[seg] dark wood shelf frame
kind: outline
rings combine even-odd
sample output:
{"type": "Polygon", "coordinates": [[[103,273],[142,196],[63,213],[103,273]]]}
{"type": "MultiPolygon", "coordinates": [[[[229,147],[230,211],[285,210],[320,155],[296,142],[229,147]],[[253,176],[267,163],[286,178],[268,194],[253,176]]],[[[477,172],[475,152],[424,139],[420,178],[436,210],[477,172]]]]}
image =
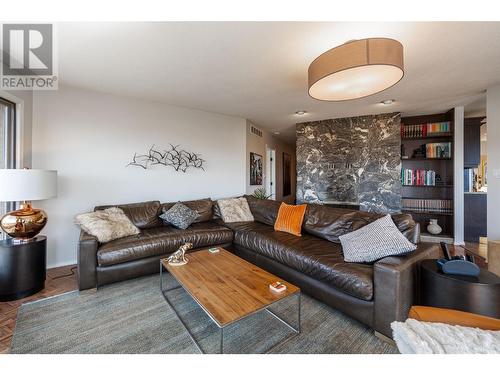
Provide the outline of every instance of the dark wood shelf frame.
{"type": "Polygon", "coordinates": [[[454,134],[450,133],[444,133],[442,134],[436,134],[430,135],[423,137],[403,137],[402,139],[403,141],[410,140],[431,140],[435,139],[452,138],[454,134]]]}
{"type": "MultiPolygon", "coordinates": [[[[440,141],[452,142],[451,158],[437,158],[409,157],[405,158],[401,157],[402,169],[429,169],[433,170],[440,175],[443,184],[431,185],[402,185],[402,199],[406,198],[411,199],[437,199],[454,200],[454,171],[453,167],[454,137],[454,122],[453,109],[448,112],[428,115],[405,117],[400,118],[403,125],[419,125],[428,123],[443,122],[450,121],[450,132],[442,134],[429,134],[424,137],[401,137],[401,144],[404,145],[406,155],[412,155],[413,150],[426,143],[432,143],[433,140],[440,141]]],[[[454,224],[454,212],[442,212],[430,210],[425,211],[408,209],[403,208],[402,211],[411,214],[416,222],[419,222],[422,230],[422,234],[429,236],[434,236],[425,232],[430,219],[438,219],[438,224],[442,227],[442,232],[439,237],[449,237],[453,238],[454,224]]]]}

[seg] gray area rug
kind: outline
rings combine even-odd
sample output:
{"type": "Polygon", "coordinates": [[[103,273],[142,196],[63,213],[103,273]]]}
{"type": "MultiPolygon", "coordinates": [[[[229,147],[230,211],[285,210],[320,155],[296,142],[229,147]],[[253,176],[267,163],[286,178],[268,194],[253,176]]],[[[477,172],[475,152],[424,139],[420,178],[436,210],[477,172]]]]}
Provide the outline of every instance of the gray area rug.
{"type": "MultiPolygon", "coordinates": [[[[10,353],[195,353],[199,352],[176,315],[165,301],[159,289],[159,276],[155,275],[102,287],[96,292],[73,292],[22,305],[19,311],[10,353]]],[[[375,337],[372,330],[343,314],[303,294],[301,300],[301,333],[297,335],[266,311],[262,311],[231,326],[224,331],[224,351],[230,353],[289,353],[397,353],[397,349],[375,337]]],[[[218,351],[220,339],[219,330],[187,293],[180,289],[169,292],[169,298],[206,353],[214,353],[218,351]]],[[[297,299],[293,297],[274,305],[271,309],[278,315],[294,325],[297,318],[297,299]]],[[[167,273],[167,282],[172,285],[176,282],[167,273]]]]}

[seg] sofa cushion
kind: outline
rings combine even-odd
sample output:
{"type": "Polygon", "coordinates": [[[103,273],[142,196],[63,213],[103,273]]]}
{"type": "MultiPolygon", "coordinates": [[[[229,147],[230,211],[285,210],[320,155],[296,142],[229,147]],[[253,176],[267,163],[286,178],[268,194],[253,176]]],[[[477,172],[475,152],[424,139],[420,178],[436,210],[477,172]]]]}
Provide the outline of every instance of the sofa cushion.
{"type": "Polygon", "coordinates": [[[306,204],[298,205],[289,205],[283,202],[282,202],[279,209],[277,218],[274,225],[274,230],[286,232],[292,234],[296,236],[301,236],[302,223],[307,206],[306,204]]]}
{"type": "Polygon", "coordinates": [[[336,243],[340,243],[339,236],[358,229],[367,224],[377,219],[380,215],[367,212],[357,211],[326,206],[315,204],[310,204],[307,209],[304,222],[304,231],[313,235],[336,243]]]}
{"type": "Polygon", "coordinates": [[[222,219],[226,223],[237,222],[254,221],[253,216],[249,208],[246,198],[241,197],[238,198],[221,199],[217,201],[217,206],[219,210],[219,213],[222,219]]]}
{"type": "Polygon", "coordinates": [[[180,229],[186,230],[196,219],[200,215],[194,210],[179,202],[162,214],[160,217],[166,224],[170,224],[180,229]]]}
{"type": "Polygon", "coordinates": [[[281,202],[270,200],[259,199],[254,197],[250,195],[245,195],[251,211],[255,221],[269,225],[274,226],[278,213],[281,202]]]}
{"type": "Polygon", "coordinates": [[[398,229],[394,223],[390,215],[388,214],[363,227],[358,230],[340,236],[345,262],[374,262],[380,259],[390,256],[405,255],[415,250],[417,246],[411,243],[398,229]]]}
{"type": "Polygon", "coordinates": [[[128,236],[137,235],[140,231],[129,219],[120,208],[112,207],[107,209],[98,211],[80,214],[75,217],[75,222],[81,226],[81,228],[89,234],[96,237],[99,242],[104,243],[128,236]]]}
{"type": "Polygon", "coordinates": [[[354,297],[369,301],[373,299],[373,266],[369,265],[348,263],[344,262],[340,245],[319,238],[305,233],[300,237],[284,232],[276,232],[272,226],[256,222],[228,224],[235,231],[234,244],[247,248],[307,275],[315,279],[326,283],[354,297]]]}
{"type": "MultiPolygon", "coordinates": [[[[191,209],[197,212],[199,216],[195,219],[194,223],[204,222],[209,221],[213,219],[213,202],[210,198],[196,200],[186,201],[180,202],[185,205],[191,209]]],[[[178,202],[171,202],[169,203],[163,203],[161,210],[162,212],[166,212],[178,202]]]]}
{"type": "Polygon", "coordinates": [[[187,242],[193,243],[194,248],[224,244],[232,242],[233,236],[233,232],[219,223],[214,221],[209,222],[195,223],[185,230],[178,229],[171,226],[164,226],[142,230],[140,234],[132,237],[128,237],[112,241],[102,245],[98,250],[97,254],[97,258],[99,266],[108,266],[148,257],[171,253],[175,251],[182,245],[187,242]]]}
{"type": "Polygon", "coordinates": [[[99,206],[95,207],[94,211],[106,209],[112,207],[117,207],[123,210],[124,212],[137,228],[141,229],[145,229],[150,228],[161,226],[162,224],[158,217],[160,210],[160,201],[150,201],[141,203],[125,204],[113,205],[99,206]]]}
{"type": "MultiPolygon", "coordinates": [[[[371,223],[385,215],[381,214],[326,206],[327,205],[308,204],[304,220],[303,227],[304,231],[308,233],[335,243],[340,243],[339,236],[346,234],[359,229],[366,225],[371,223]]],[[[415,244],[419,242],[419,228],[410,214],[393,214],[392,219],[402,234],[411,242],[415,244]]]]}

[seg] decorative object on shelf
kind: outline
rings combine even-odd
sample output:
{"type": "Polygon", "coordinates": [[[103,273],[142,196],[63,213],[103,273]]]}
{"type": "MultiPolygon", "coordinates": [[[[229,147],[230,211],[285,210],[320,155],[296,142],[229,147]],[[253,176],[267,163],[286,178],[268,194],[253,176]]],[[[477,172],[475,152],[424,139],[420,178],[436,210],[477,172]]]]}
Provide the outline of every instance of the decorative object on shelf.
{"type": "Polygon", "coordinates": [[[171,266],[179,266],[184,265],[188,263],[188,259],[185,256],[185,252],[193,248],[193,244],[188,242],[181,246],[180,247],[177,251],[168,257],[167,260],[171,266]]]}
{"type": "Polygon", "coordinates": [[[272,195],[268,195],[266,189],[264,188],[259,188],[255,189],[252,195],[254,197],[258,199],[262,199],[265,200],[270,199],[272,195]]]}
{"type": "Polygon", "coordinates": [[[384,90],[396,84],[402,79],[404,74],[403,47],[401,43],[393,39],[385,38],[369,38],[358,40],[353,40],[324,52],[311,63],[308,70],[308,81],[309,95],[315,99],[329,101],[340,101],[360,98],[368,96],[384,90]]]}
{"type": "Polygon", "coordinates": [[[426,156],[426,150],[425,145],[422,145],[416,149],[413,150],[412,158],[425,158],[426,156]]]}
{"type": "Polygon", "coordinates": [[[250,185],[262,185],[263,181],[263,160],[261,155],[251,152],[250,153],[250,185]]]}
{"type": "Polygon", "coordinates": [[[437,235],[441,233],[442,232],[442,228],[438,225],[437,219],[430,219],[429,226],[428,224],[427,229],[430,234],[437,235]]]}
{"type": "Polygon", "coordinates": [[[147,154],[139,154],[135,153],[131,162],[126,166],[135,166],[147,169],[155,165],[161,165],[171,167],[176,171],[186,172],[190,168],[194,168],[204,170],[203,163],[204,165],[205,160],[201,158],[199,154],[180,149],[180,145],[173,146],[175,145],[170,144],[170,149],[162,151],[157,150],[154,145],[150,148],[147,154]]]}
{"type": "Polygon", "coordinates": [[[30,169],[0,169],[0,201],[7,202],[14,202],[21,201],[20,208],[17,210],[9,212],[1,218],[0,225],[3,231],[10,236],[18,240],[30,240],[38,234],[45,226],[48,218],[46,213],[40,209],[36,209],[32,207],[31,201],[36,200],[43,200],[55,197],[57,194],[57,171],[50,170],[30,169]]]}

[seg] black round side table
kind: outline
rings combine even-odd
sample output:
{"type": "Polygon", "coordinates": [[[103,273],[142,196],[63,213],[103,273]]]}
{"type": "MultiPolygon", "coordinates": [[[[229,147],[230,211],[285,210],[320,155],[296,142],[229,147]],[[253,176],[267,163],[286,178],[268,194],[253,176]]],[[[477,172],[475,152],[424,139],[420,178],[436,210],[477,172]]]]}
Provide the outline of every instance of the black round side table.
{"type": "Polygon", "coordinates": [[[30,240],[21,242],[10,239],[0,241],[0,301],[9,301],[19,299],[33,294],[43,289],[44,287],[46,275],[46,236],[38,236],[30,240]]]}
{"type": "Polygon", "coordinates": [[[474,277],[445,274],[439,270],[435,260],[427,259],[420,263],[418,300],[420,305],[452,309],[474,313],[495,318],[500,318],[500,277],[482,268],[478,277],[474,277]]]}

